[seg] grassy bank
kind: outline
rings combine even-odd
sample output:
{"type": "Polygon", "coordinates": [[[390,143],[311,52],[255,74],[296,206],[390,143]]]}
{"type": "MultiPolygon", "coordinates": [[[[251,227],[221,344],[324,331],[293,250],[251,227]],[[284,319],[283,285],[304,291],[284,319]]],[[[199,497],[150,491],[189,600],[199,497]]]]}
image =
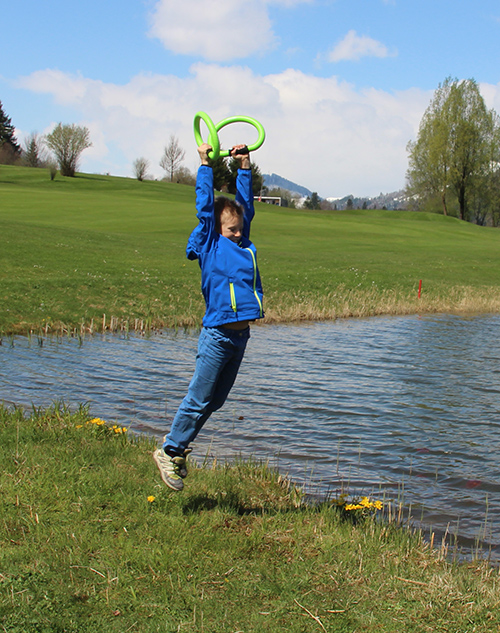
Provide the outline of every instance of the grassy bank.
{"type": "Polygon", "coordinates": [[[303,503],[300,493],[265,466],[249,463],[192,465],[183,493],[174,493],[162,484],[150,454],[154,444],[145,437],[129,438],[127,433],[109,424],[90,423],[85,409],[73,415],[58,407],[46,412],[36,411],[30,416],[0,407],[0,629],[11,632],[95,632],[110,631],[230,633],[239,632],[389,632],[458,631],[492,632],[500,626],[500,592],[498,571],[477,563],[453,564],[445,561],[408,530],[371,519],[354,524],[330,502],[313,508],[303,503]]]}
{"type": "MultiPolygon", "coordinates": [[[[59,177],[51,182],[45,170],[0,166],[0,331],[5,333],[81,329],[169,327],[198,325],[203,312],[198,265],[185,259],[184,251],[187,237],[195,224],[194,191],[192,187],[160,182],[139,182],[131,179],[81,174],[75,179],[59,177]]],[[[258,203],[252,237],[258,247],[260,267],[265,287],[267,322],[423,312],[500,312],[500,269],[497,264],[500,245],[500,231],[436,215],[385,211],[316,212],[282,209],[258,203]],[[419,280],[423,281],[421,299],[417,296],[419,280]]]]}

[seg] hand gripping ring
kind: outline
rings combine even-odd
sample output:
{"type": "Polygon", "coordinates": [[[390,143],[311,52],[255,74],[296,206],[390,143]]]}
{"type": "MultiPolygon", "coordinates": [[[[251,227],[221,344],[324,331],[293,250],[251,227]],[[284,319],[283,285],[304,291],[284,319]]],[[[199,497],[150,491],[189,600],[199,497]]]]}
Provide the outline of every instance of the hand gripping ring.
{"type": "Polygon", "coordinates": [[[197,144],[199,147],[204,142],[200,132],[200,119],[203,119],[208,128],[209,134],[207,142],[212,147],[212,151],[208,153],[209,159],[215,160],[220,156],[220,144],[216,127],[210,117],[205,112],[201,111],[195,115],[194,122],[194,133],[197,144]]]}
{"type": "Polygon", "coordinates": [[[261,147],[265,139],[265,131],[262,125],[256,120],[250,117],[244,116],[236,116],[227,118],[215,125],[210,118],[205,112],[200,111],[195,115],[194,122],[194,132],[196,141],[199,147],[204,141],[201,136],[200,129],[200,119],[203,119],[206,124],[209,131],[208,143],[212,146],[213,150],[208,155],[210,159],[215,160],[219,157],[226,157],[230,155],[230,150],[220,150],[220,142],[218,136],[218,132],[224,127],[232,123],[248,123],[256,128],[259,134],[258,139],[254,144],[248,146],[248,151],[254,151],[261,147]]]}

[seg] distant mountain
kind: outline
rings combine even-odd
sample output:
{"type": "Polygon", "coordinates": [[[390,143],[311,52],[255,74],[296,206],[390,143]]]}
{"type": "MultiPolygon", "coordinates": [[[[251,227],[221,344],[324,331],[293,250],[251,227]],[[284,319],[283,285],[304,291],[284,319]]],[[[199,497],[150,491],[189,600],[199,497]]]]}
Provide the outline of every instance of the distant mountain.
{"type": "Polygon", "coordinates": [[[406,209],[408,200],[403,189],[395,192],[385,194],[381,193],[375,197],[357,197],[350,195],[340,199],[334,198],[326,198],[330,203],[336,206],[336,208],[340,210],[348,208],[348,201],[351,200],[352,202],[351,208],[356,209],[366,208],[371,209],[380,209],[384,208],[389,210],[406,209]]]}
{"type": "Polygon", "coordinates": [[[263,174],[263,179],[264,185],[270,189],[277,188],[284,189],[292,193],[296,193],[304,197],[311,196],[312,192],[306,188],[293,182],[286,179],[274,173],[270,175],[268,174],[263,174]]]}
{"type": "MultiPolygon", "coordinates": [[[[339,210],[348,208],[359,209],[365,208],[372,209],[380,209],[384,208],[389,210],[400,209],[405,209],[408,201],[403,190],[385,194],[381,193],[375,197],[357,197],[351,194],[341,198],[325,198],[331,205],[339,210]],[[352,206],[347,203],[350,199],[352,202],[352,206]]],[[[299,195],[302,197],[312,197],[312,191],[304,187],[273,173],[274,174],[263,174],[263,184],[270,189],[279,188],[299,195]]]]}

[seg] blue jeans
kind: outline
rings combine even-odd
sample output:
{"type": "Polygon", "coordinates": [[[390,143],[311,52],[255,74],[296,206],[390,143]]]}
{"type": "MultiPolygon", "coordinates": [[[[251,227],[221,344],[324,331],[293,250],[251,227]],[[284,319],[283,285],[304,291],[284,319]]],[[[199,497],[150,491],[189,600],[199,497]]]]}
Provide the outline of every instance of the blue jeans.
{"type": "Polygon", "coordinates": [[[182,453],[196,437],[206,421],[214,411],[220,409],[226,400],[236,378],[250,334],[249,328],[240,331],[232,330],[222,327],[204,327],[200,333],[195,371],[189,386],[187,394],[183,400],[174,418],[170,432],[166,435],[163,447],[169,447],[182,453]]]}

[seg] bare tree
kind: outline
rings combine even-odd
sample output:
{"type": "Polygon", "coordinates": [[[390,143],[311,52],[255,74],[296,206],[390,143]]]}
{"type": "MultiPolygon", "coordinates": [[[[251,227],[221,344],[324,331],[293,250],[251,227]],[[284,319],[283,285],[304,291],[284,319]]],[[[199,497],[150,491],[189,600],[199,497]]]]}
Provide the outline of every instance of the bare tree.
{"type": "Polygon", "coordinates": [[[172,134],[170,137],[169,144],[164,148],[164,152],[159,164],[170,176],[170,181],[173,181],[175,172],[185,158],[185,151],[180,147],[178,139],[172,134]]]}
{"type": "Polygon", "coordinates": [[[147,173],[149,168],[149,161],[142,156],[134,161],[133,166],[134,170],[134,174],[138,181],[143,181],[147,177],[147,173]]]}
{"type": "Polygon", "coordinates": [[[90,139],[90,134],[88,128],[71,124],[71,125],[59,123],[50,134],[46,135],[45,139],[45,143],[54,153],[60,169],[61,175],[66,176],[74,177],[77,168],[81,153],[86,149],[92,146],[90,139]]]}

